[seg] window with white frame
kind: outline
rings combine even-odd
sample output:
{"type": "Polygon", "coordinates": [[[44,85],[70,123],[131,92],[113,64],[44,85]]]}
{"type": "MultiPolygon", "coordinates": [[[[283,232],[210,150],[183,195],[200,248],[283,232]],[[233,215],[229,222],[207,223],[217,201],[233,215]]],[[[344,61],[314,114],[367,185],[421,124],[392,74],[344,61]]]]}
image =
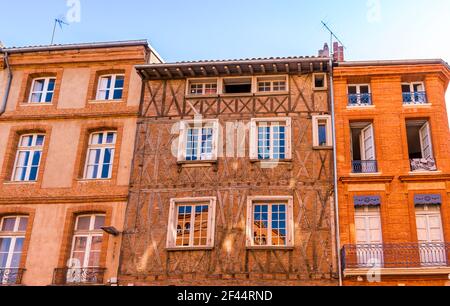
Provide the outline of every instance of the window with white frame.
{"type": "Polygon", "coordinates": [[[291,158],[291,118],[268,118],[266,119],[252,119],[251,124],[251,135],[250,143],[251,141],[250,154],[252,160],[285,160],[291,158]]]}
{"type": "Polygon", "coordinates": [[[333,147],[332,132],[332,127],[331,116],[327,115],[321,116],[313,116],[313,147],[317,148],[326,147],[333,147]]]}
{"type": "Polygon", "coordinates": [[[86,162],[84,179],[110,179],[112,176],[112,171],[114,159],[115,151],[115,147],[117,139],[117,133],[114,131],[103,131],[92,133],[90,136],[86,162]]]}
{"type": "Polygon", "coordinates": [[[33,80],[32,82],[29,99],[29,103],[51,103],[53,99],[55,88],[56,79],[52,77],[46,78],[38,78],[33,80]]]}
{"type": "Polygon", "coordinates": [[[402,90],[403,100],[404,104],[426,104],[427,102],[427,97],[424,84],[423,82],[414,82],[410,83],[402,83],[402,90]]]}
{"type": "Polygon", "coordinates": [[[180,161],[187,161],[191,162],[198,161],[212,161],[217,160],[218,155],[217,150],[218,150],[219,132],[219,124],[218,120],[195,120],[193,121],[182,121],[180,128],[180,136],[178,160],[180,161]]]}
{"type": "Polygon", "coordinates": [[[96,99],[100,101],[105,100],[121,100],[123,96],[124,84],[125,79],[124,75],[118,74],[112,75],[104,75],[99,77],[97,95],[96,99]]]}
{"type": "Polygon", "coordinates": [[[251,197],[248,199],[247,220],[247,247],[292,247],[294,243],[293,202],[293,197],[251,197]]]}
{"type": "Polygon", "coordinates": [[[217,80],[201,80],[197,81],[190,81],[189,84],[189,90],[188,94],[191,95],[213,95],[218,93],[218,89],[217,80]]]}
{"type": "Polygon", "coordinates": [[[74,233],[72,241],[70,268],[96,268],[100,267],[100,263],[103,240],[103,233],[102,228],[105,224],[105,215],[99,214],[93,214],[91,215],[81,215],[76,218],[74,233]]]}
{"type": "Polygon", "coordinates": [[[4,273],[0,273],[0,284],[5,284],[15,283],[18,276],[18,270],[20,267],[28,223],[28,216],[9,216],[1,219],[0,222],[0,270],[8,270],[4,273]]]}
{"type": "Polygon", "coordinates": [[[284,77],[276,77],[272,78],[266,77],[262,77],[257,79],[257,86],[258,92],[283,92],[287,91],[287,78],[283,76],[284,77]]]}
{"type": "Polygon", "coordinates": [[[12,179],[12,181],[19,182],[36,181],[38,176],[39,169],[44,145],[45,135],[35,134],[21,136],[19,142],[16,157],[12,179]]]}
{"type": "Polygon", "coordinates": [[[313,74],[313,88],[316,90],[323,90],[327,89],[327,75],[324,73],[315,73],[317,74],[313,74]]]}
{"type": "Polygon", "coordinates": [[[210,248],[214,247],[215,220],[216,198],[212,197],[208,198],[198,198],[172,199],[171,201],[168,230],[167,248],[210,248]]]}

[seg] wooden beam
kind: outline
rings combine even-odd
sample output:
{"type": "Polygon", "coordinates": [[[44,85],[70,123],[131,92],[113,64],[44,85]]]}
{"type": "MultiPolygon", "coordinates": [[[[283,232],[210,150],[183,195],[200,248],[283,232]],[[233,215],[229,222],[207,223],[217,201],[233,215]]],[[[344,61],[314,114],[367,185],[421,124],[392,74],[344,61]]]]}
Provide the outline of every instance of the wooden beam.
{"type": "Polygon", "coordinates": [[[156,78],[161,78],[161,75],[157,69],[153,69],[152,72],[158,77],[156,78]]]}
{"type": "Polygon", "coordinates": [[[273,69],[275,73],[278,73],[278,68],[276,64],[273,64],[273,69]]]}
{"type": "Polygon", "coordinates": [[[146,70],[141,70],[141,72],[145,79],[150,79],[150,76],[146,70]]]}
{"type": "Polygon", "coordinates": [[[253,65],[248,65],[249,70],[251,74],[254,74],[254,70],[253,65]]]}
{"type": "Polygon", "coordinates": [[[264,65],[263,64],[259,67],[261,67],[262,73],[266,73],[266,70],[264,65]]]}
{"type": "Polygon", "coordinates": [[[237,64],[236,68],[239,74],[242,74],[242,70],[240,66],[238,65],[237,64]]]}
{"type": "Polygon", "coordinates": [[[190,67],[188,69],[192,77],[195,77],[196,75],[194,70],[190,67]]]}
{"type": "Polygon", "coordinates": [[[218,76],[219,74],[219,73],[216,67],[214,66],[213,65],[212,69],[215,75],[218,76]]]}
{"type": "Polygon", "coordinates": [[[289,64],[285,64],[285,67],[286,73],[290,73],[290,68],[289,64]]]}
{"type": "Polygon", "coordinates": [[[302,72],[302,67],[301,63],[299,63],[297,64],[298,74],[301,74],[302,72]]]}
{"type": "Polygon", "coordinates": [[[313,63],[310,63],[310,71],[313,72],[314,72],[314,67],[313,63]]]}
{"type": "Polygon", "coordinates": [[[173,78],[172,74],[168,68],[165,68],[164,70],[166,74],[167,74],[169,78],[173,78]]]}
{"type": "Polygon", "coordinates": [[[228,66],[225,66],[224,68],[227,74],[230,75],[231,73],[228,66]]]}
{"type": "Polygon", "coordinates": [[[175,69],[177,70],[177,72],[181,78],[184,78],[185,77],[183,71],[179,68],[175,69]]]}
{"type": "Polygon", "coordinates": [[[323,73],[324,69],[324,66],[322,61],[320,64],[320,69],[323,73]]]}
{"type": "Polygon", "coordinates": [[[206,69],[203,67],[199,68],[201,69],[203,76],[207,77],[206,76],[208,75],[206,69]]]}

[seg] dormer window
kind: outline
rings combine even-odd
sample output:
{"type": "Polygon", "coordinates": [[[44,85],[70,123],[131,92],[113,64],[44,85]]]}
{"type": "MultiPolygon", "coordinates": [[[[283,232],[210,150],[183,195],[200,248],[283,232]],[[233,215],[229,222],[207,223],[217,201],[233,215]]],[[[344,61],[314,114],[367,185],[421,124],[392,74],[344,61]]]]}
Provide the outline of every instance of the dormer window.
{"type": "Polygon", "coordinates": [[[52,103],[55,87],[56,79],[51,77],[46,78],[38,78],[33,80],[30,93],[29,103],[52,103]]]}
{"type": "Polygon", "coordinates": [[[121,100],[123,96],[124,84],[124,75],[117,74],[113,75],[104,75],[99,78],[98,85],[97,95],[96,99],[100,101],[113,100],[121,100]]]}

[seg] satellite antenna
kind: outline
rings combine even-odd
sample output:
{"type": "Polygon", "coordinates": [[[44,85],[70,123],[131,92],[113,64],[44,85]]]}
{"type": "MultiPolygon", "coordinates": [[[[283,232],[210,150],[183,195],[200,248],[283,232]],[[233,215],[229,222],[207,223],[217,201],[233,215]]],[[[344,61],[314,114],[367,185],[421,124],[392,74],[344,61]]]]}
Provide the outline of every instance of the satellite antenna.
{"type": "Polygon", "coordinates": [[[55,44],[54,43],[55,34],[57,25],[62,29],[64,24],[68,26],[69,24],[62,19],[64,18],[55,18],[54,22],[53,35],[52,33],[51,45],[55,44]]]}

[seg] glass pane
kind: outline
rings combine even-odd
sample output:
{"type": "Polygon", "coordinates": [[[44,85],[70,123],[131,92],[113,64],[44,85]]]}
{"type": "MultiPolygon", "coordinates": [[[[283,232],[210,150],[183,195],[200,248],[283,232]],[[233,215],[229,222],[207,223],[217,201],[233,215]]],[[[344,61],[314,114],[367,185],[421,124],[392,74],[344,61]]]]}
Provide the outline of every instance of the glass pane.
{"type": "Polygon", "coordinates": [[[55,87],[55,79],[50,79],[48,84],[48,88],[47,91],[54,91],[55,87]]]}
{"type": "Polygon", "coordinates": [[[190,244],[191,222],[191,220],[192,206],[179,206],[178,209],[178,213],[177,234],[177,238],[176,245],[179,246],[189,246],[190,244]]]}
{"type": "Polygon", "coordinates": [[[254,240],[254,244],[257,245],[263,246],[268,244],[267,237],[268,239],[268,216],[267,209],[268,209],[267,205],[256,205],[254,208],[254,217],[253,228],[254,240]]]}
{"type": "Polygon", "coordinates": [[[124,76],[116,76],[115,88],[118,89],[123,88],[124,86],[124,76]]]}
{"type": "Polygon", "coordinates": [[[88,266],[91,267],[99,267],[100,263],[100,252],[91,252],[89,255],[89,259],[88,266]]]}
{"type": "Polygon", "coordinates": [[[319,145],[321,146],[325,146],[327,143],[327,132],[326,125],[322,124],[321,123],[318,127],[319,141],[319,145]]]}
{"type": "Polygon", "coordinates": [[[52,102],[53,94],[54,93],[47,93],[46,95],[45,102],[49,103],[52,102]]]}
{"type": "Polygon", "coordinates": [[[37,135],[36,138],[36,146],[42,146],[44,144],[45,136],[43,135],[37,135]]]}
{"type": "Polygon", "coordinates": [[[22,136],[20,144],[21,147],[27,147],[32,146],[33,138],[33,136],[22,136]]]}
{"type": "Polygon", "coordinates": [[[16,241],[14,249],[14,253],[18,253],[22,252],[23,247],[25,238],[17,238],[16,241]]]}
{"type": "Polygon", "coordinates": [[[33,156],[32,165],[33,166],[38,166],[40,162],[41,154],[41,152],[39,151],[35,151],[33,156]]]}
{"type": "Polygon", "coordinates": [[[86,250],[87,242],[87,237],[76,237],[74,244],[74,252],[84,252],[86,250]]]}
{"type": "Polygon", "coordinates": [[[96,237],[92,237],[91,248],[91,252],[94,251],[100,251],[102,246],[103,238],[100,236],[94,236],[96,237]]]}
{"type": "Polygon", "coordinates": [[[32,168],[31,166],[30,173],[28,180],[29,181],[36,181],[37,179],[38,172],[38,168],[37,166],[33,166],[32,168]]]}
{"type": "Polygon", "coordinates": [[[11,260],[11,263],[9,268],[16,269],[20,267],[20,265],[22,254],[20,253],[13,253],[11,260]]]}
{"type": "Polygon", "coordinates": [[[195,214],[194,237],[194,246],[205,246],[207,243],[208,228],[208,224],[209,206],[205,205],[201,205],[203,206],[196,206],[195,214]]]}
{"type": "Polygon", "coordinates": [[[4,232],[13,232],[15,227],[16,222],[16,218],[15,217],[13,218],[5,218],[3,219],[2,230],[4,232]]]}
{"type": "Polygon", "coordinates": [[[41,102],[42,97],[42,93],[33,93],[31,97],[31,102],[33,103],[37,103],[41,102]]]}
{"type": "Polygon", "coordinates": [[[106,89],[110,89],[111,82],[111,78],[110,76],[108,77],[102,77],[100,80],[100,89],[104,90],[106,89]]]}
{"type": "MultiPolygon", "coordinates": [[[[8,253],[1,253],[0,251],[0,268],[6,268],[7,261],[8,257],[8,253]]],[[[1,237],[0,239],[0,245],[1,243],[1,237]]],[[[1,282],[1,277],[0,280],[1,282]]]]}
{"type": "Polygon", "coordinates": [[[90,228],[91,216],[83,216],[78,218],[77,226],[76,230],[81,231],[79,230],[88,231],[90,228]]]}
{"type": "Polygon", "coordinates": [[[33,90],[33,92],[39,92],[43,91],[45,82],[45,79],[40,79],[42,80],[35,80],[33,90]]]}
{"type": "Polygon", "coordinates": [[[105,224],[105,216],[96,216],[95,220],[94,229],[96,230],[100,230],[105,224]]]}
{"type": "Polygon", "coordinates": [[[71,268],[81,267],[85,264],[84,263],[85,252],[83,251],[79,252],[74,252],[72,253],[71,264],[72,262],[71,268]]]}
{"type": "Polygon", "coordinates": [[[118,100],[122,99],[123,94],[123,90],[119,89],[118,90],[114,90],[113,98],[114,100],[118,100]]]}
{"type": "Polygon", "coordinates": [[[21,232],[26,232],[28,224],[28,218],[26,217],[21,217],[19,222],[19,226],[18,231],[21,232]]]}
{"type": "Polygon", "coordinates": [[[19,153],[18,160],[16,166],[21,167],[27,166],[28,165],[29,155],[30,157],[30,152],[28,151],[22,151],[20,152],[19,153]]]}
{"type": "Polygon", "coordinates": [[[11,238],[0,238],[0,253],[8,253],[10,249],[11,243],[11,238]]]}
{"type": "Polygon", "coordinates": [[[106,143],[110,144],[114,144],[115,143],[115,139],[116,133],[112,132],[108,133],[107,136],[106,143]]]}

